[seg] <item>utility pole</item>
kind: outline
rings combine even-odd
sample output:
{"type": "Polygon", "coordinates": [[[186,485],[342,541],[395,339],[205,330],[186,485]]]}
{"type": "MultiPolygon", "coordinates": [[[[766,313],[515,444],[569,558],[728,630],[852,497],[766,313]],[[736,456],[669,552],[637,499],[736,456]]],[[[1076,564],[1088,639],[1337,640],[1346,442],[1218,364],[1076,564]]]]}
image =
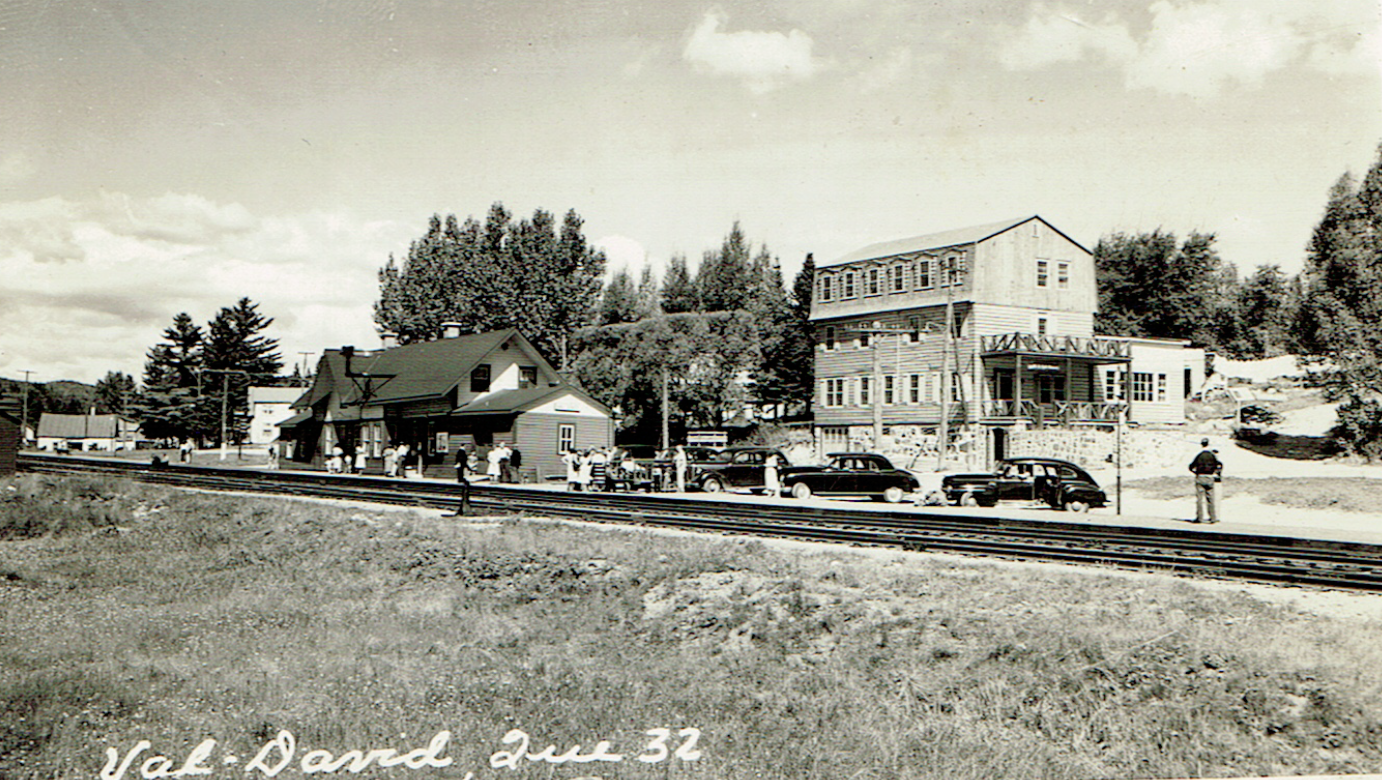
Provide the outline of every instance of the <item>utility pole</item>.
{"type": "Polygon", "coordinates": [[[954,256],[942,260],[942,280],[946,287],[947,294],[942,355],[940,416],[937,447],[938,452],[937,471],[944,470],[946,457],[949,445],[949,429],[950,401],[952,382],[951,370],[949,362],[954,331],[954,285],[958,283],[958,275],[954,256]]]}
{"type": "Polygon", "coordinates": [[[21,450],[27,443],[27,436],[26,432],[27,420],[27,399],[29,384],[29,377],[32,371],[28,370],[22,370],[24,377],[24,382],[21,388],[21,405],[20,434],[21,450]]]}
{"type": "Polygon", "coordinates": [[[307,381],[308,371],[308,359],[314,352],[300,352],[298,353],[302,359],[302,369],[301,376],[305,385],[307,381]]]}
{"type": "Polygon", "coordinates": [[[661,385],[661,448],[665,453],[669,448],[670,443],[669,434],[669,382],[668,367],[664,364],[662,368],[661,385]]]}
{"type": "Polygon", "coordinates": [[[223,378],[222,396],[220,448],[219,459],[223,462],[227,456],[228,420],[228,379],[231,374],[244,375],[247,379],[252,375],[248,371],[237,369],[202,369],[198,374],[204,373],[221,374],[223,378]]]}

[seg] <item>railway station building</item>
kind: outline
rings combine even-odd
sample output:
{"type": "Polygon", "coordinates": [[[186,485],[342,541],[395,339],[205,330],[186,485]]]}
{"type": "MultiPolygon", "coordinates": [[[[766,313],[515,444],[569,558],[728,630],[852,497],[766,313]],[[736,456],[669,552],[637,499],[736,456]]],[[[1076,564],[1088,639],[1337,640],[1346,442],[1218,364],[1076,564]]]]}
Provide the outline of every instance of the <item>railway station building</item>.
{"type": "Polygon", "coordinates": [[[1173,425],[1184,422],[1184,400],[1204,382],[1205,354],[1184,341],[1094,335],[1097,294],[1093,253],[1038,216],[874,244],[817,266],[811,314],[816,340],[815,434],[821,451],[873,448],[936,450],[943,441],[973,466],[1006,456],[1013,432],[1056,427],[1111,429],[1120,422],[1173,425]]]}
{"type": "Polygon", "coordinates": [[[461,336],[459,324],[445,324],[442,339],[399,346],[390,334],[383,334],[383,347],[367,352],[347,347],[326,350],[317,365],[313,384],[293,404],[294,415],[278,424],[280,467],[324,468],[325,460],[337,445],[351,455],[361,443],[366,447],[367,473],[383,473],[383,450],[390,445],[407,444],[413,453],[421,453],[429,475],[452,476],[455,454],[461,446],[486,447],[506,443],[522,452],[521,478],[538,481],[566,472],[559,455],[567,448],[608,447],[614,438],[611,412],[579,387],[566,381],[526,338],[513,329],[461,336]]]}

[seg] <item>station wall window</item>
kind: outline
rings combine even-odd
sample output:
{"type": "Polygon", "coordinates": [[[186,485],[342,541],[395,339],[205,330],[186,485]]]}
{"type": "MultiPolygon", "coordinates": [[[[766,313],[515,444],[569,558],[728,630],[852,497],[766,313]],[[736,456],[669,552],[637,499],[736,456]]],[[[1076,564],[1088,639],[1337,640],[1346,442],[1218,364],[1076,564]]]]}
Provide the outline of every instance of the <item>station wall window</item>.
{"type": "Polygon", "coordinates": [[[561,454],[575,449],[575,424],[564,423],[558,425],[558,435],[557,439],[558,443],[557,452],[561,454]]]}
{"type": "Polygon", "coordinates": [[[1167,375],[1163,373],[1157,375],[1156,398],[1157,402],[1166,402],[1168,393],[1167,382],[1167,375]]]}

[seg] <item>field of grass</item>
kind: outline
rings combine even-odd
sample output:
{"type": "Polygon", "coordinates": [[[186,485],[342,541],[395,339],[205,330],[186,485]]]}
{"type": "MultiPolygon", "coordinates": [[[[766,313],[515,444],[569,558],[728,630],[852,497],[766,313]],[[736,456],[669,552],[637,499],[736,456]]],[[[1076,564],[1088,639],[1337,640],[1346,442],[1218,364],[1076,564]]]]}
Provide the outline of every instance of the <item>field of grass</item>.
{"type": "MultiPolygon", "coordinates": [[[[1303,477],[1252,479],[1226,477],[1220,485],[1221,498],[1230,498],[1236,495],[1254,495],[1264,503],[1297,508],[1373,513],[1379,510],[1378,495],[1382,480],[1364,477],[1303,477]]],[[[1193,482],[1186,477],[1156,477],[1125,482],[1123,487],[1138,491],[1147,497],[1162,500],[1186,499],[1193,502],[1193,482]]]]}
{"type": "Polygon", "coordinates": [[[123,777],[158,776],[164,754],[175,771],[199,744],[215,739],[200,763],[213,778],[270,776],[244,766],[283,731],[294,737],[294,760],[277,777],[295,778],[354,749],[413,750],[416,767],[366,768],[360,776],[486,778],[1147,778],[1377,771],[1382,756],[1382,625],[1307,615],[1235,592],[1161,578],[837,550],[811,555],[781,552],[754,541],[659,535],[514,518],[458,519],[427,513],[303,501],[203,494],[133,484],[25,477],[0,488],[0,778],[96,778],[113,747],[118,758],[148,739],[123,777]],[[560,762],[577,743],[580,756],[622,754],[623,761],[560,762]],[[527,755],[503,738],[516,729],[531,736],[527,755]]]}

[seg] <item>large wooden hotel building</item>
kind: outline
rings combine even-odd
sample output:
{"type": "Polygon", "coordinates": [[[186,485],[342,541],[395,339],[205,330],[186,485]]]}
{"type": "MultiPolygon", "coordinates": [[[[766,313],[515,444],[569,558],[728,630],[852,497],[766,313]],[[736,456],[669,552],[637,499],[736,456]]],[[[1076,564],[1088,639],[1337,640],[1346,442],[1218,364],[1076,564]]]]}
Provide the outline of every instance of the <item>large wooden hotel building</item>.
{"type": "Polygon", "coordinates": [[[817,341],[814,415],[818,444],[823,451],[910,443],[925,447],[945,440],[975,461],[1004,457],[1011,432],[1038,428],[1087,426],[1111,428],[1121,419],[1136,424],[1183,424],[1185,398],[1204,382],[1204,352],[1182,341],[1095,336],[1096,284],[1093,254],[1037,215],[1026,218],[875,244],[818,266],[811,315],[817,341]]]}

